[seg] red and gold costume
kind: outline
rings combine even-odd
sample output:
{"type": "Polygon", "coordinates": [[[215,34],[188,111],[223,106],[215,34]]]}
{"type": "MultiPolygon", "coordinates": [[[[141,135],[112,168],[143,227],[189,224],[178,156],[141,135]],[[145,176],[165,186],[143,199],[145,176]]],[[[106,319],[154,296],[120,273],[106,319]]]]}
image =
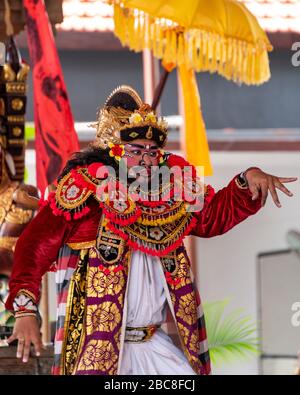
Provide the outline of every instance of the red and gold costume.
{"type": "MultiPolygon", "coordinates": [[[[161,279],[171,313],[175,321],[182,350],[193,374],[210,374],[210,364],[204,320],[199,294],[196,287],[189,259],[183,244],[184,237],[190,234],[202,237],[211,237],[221,235],[260,209],[260,201],[252,201],[250,191],[241,185],[236,177],[224,188],[216,193],[210,185],[205,187],[203,209],[193,212],[190,208],[191,203],[184,198],[180,201],[175,200],[176,182],[175,178],[158,190],[158,199],[131,199],[130,194],[125,201],[112,200],[106,195],[108,178],[95,178],[95,164],[75,167],[59,181],[56,192],[52,192],[37,215],[23,233],[16,246],[14,266],[10,284],[10,295],[6,305],[10,310],[17,295],[24,293],[38,303],[41,278],[56,262],[58,295],[58,314],[53,374],[123,374],[121,362],[124,351],[124,343],[129,337],[128,333],[132,330],[127,324],[128,304],[128,287],[133,256],[138,252],[158,261],[162,275],[161,279]]],[[[183,168],[187,163],[184,159],[168,153],[165,157],[165,165],[170,167],[176,164],[183,168]]],[[[145,328],[145,336],[140,340],[145,342],[152,337],[157,328],[155,322],[145,328]]],[[[150,133],[149,126],[141,132],[150,133]]],[[[133,132],[127,127],[127,135],[133,132]]],[[[151,137],[156,133],[153,126],[151,137]]],[[[154,123],[150,116],[147,122],[154,123]]]]}

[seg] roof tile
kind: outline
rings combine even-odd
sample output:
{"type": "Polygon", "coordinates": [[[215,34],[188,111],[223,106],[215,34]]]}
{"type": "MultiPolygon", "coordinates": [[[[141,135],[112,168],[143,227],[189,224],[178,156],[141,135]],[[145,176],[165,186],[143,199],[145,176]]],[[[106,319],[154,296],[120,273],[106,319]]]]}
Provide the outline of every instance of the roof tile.
{"type": "MultiPolygon", "coordinates": [[[[64,0],[63,4],[64,22],[58,26],[58,30],[63,30],[68,31],[72,30],[79,31],[113,31],[113,21],[112,19],[113,11],[111,6],[99,0],[64,0]]],[[[300,0],[241,0],[247,7],[258,19],[262,27],[269,32],[295,32],[300,33],[300,0]]]]}

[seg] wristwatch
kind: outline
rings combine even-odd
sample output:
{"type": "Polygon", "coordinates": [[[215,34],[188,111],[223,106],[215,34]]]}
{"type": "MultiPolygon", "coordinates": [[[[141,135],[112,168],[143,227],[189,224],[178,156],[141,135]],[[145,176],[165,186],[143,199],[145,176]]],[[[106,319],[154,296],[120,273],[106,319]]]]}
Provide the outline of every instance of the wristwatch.
{"type": "Polygon", "coordinates": [[[250,170],[256,169],[259,170],[261,169],[257,167],[249,167],[248,169],[242,172],[236,177],[236,181],[239,187],[242,188],[248,188],[249,185],[247,180],[246,177],[246,173],[250,170]]]}
{"type": "Polygon", "coordinates": [[[239,187],[242,188],[246,188],[248,187],[248,183],[246,178],[245,176],[245,172],[241,172],[237,177],[237,182],[239,187]]]}

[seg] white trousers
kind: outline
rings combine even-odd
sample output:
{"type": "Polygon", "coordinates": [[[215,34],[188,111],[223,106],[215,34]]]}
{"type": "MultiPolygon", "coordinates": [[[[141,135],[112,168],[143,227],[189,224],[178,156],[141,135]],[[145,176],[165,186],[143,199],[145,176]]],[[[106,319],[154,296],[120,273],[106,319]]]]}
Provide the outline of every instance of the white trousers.
{"type": "MultiPolygon", "coordinates": [[[[132,327],[147,326],[151,324],[162,324],[166,319],[167,300],[162,279],[164,275],[159,259],[155,257],[150,256],[139,251],[135,251],[132,255],[130,273],[128,281],[127,308],[127,317],[126,322],[128,326],[132,327]]],[[[144,342],[137,343],[125,342],[123,350],[119,374],[124,375],[194,375],[196,374],[190,365],[182,350],[177,347],[169,336],[160,328],[159,328],[150,339],[144,342]]]]}

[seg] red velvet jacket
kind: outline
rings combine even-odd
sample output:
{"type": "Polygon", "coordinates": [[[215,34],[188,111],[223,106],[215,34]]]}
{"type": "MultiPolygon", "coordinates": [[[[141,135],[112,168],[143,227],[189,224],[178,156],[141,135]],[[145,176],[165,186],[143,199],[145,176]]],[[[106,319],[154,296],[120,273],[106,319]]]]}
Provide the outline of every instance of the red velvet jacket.
{"type": "MultiPolygon", "coordinates": [[[[7,309],[12,310],[12,304],[15,297],[21,289],[25,289],[33,294],[38,302],[42,276],[49,270],[57,258],[59,250],[66,243],[88,242],[96,239],[101,213],[98,203],[92,197],[87,201],[90,211],[87,215],[80,219],[68,221],[62,216],[55,216],[49,205],[44,206],[23,232],[16,245],[13,268],[9,286],[10,292],[6,305],[7,309]]],[[[238,187],[235,178],[228,185],[216,193],[210,188],[209,196],[205,200],[203,209],[195,215],[197,222],[191,234],[201,237],[211,237],[223,234],[233,227],[258,211],[261,207],[260,199],[253,201],[249,190],[238,187]]]]}

